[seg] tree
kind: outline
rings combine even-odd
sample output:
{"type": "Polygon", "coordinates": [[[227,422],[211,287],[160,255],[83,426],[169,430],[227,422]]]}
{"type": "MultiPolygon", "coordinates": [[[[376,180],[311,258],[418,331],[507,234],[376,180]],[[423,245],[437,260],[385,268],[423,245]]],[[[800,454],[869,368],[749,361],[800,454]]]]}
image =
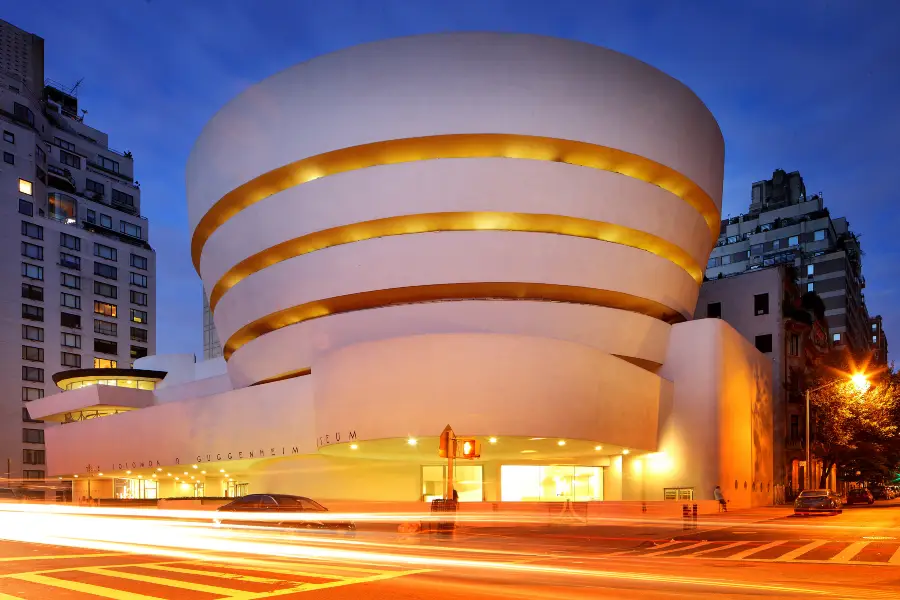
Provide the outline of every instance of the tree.
{"type": "Polygon", "coordinates": [[[814,423],[812,453],[824,462],[819,486],[824,488],[833,467],[843,476],[857,471],[872,479],[882,479],[892,473],[900,463],[900,374],[887,370],[869,375],[870,386],[862,391],[849,380],[853,374],[864,370],[868,361],[855,359],[848,351],[835,351],[823,358],[808,387],[828,386],[811,393],[810,399],[814,423]]]}

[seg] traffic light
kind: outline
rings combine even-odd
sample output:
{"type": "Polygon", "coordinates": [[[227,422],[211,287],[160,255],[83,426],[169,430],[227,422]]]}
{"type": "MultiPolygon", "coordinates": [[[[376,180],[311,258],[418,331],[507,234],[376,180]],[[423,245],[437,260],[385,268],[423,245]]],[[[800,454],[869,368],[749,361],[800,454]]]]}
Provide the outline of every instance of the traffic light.
{"type": "Polygon", "coordinates": [[[457,439],[457,446],[460,458],[469,459],[480,458],[481,443],[474,439],[457,439]]]}

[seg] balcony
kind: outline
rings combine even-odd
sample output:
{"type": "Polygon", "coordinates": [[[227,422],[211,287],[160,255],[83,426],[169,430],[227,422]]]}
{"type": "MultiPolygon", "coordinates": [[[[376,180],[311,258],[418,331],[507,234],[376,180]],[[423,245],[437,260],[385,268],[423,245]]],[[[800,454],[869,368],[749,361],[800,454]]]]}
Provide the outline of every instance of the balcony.
{"type": "Polygon", "coordinates": [[[87,231],[95,233],[138,247],[151,251],[153,250],[147,241],[111,230],[94,223],[82,222],[82,228],[87,231]]]}
{"type": "Polygon", "coordinates": [[[108,169],[92,161],[88,160],[87,165],[89,171],[93,170],[98,173],[117,178],[127,182],[133,186],[135,185],[133,178],[125,174],[108,169]]]}
{"type": "Polygon", "coordinates": [[[48,185],[70,193],[76,193],[76,188],[75,181],[68,169],[63,169],[49,163],[47,166],[48,181],[48,185]]]}

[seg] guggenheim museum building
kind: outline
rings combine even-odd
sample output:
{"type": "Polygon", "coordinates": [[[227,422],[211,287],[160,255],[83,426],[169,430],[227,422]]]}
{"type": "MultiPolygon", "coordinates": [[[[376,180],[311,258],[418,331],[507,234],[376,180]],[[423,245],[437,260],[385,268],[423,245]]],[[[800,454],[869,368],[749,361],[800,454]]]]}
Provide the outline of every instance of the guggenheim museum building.
{"type": "Polygon", "coordinates": [[[684,84],[634,58],[586,43],[529,35],[464,32],[393,39],[352,47],[290,67],[245,90],[205,125],[185,169],[193,262],[206,291],[225,357],[198,363],[192,355],[159,355],[137,360],[133,370],[78,370],[56,375],[60,393],[29,403],[31,416],[59,424],[46,429],[49,475],[76,482],[75,496],[146,498],[294,493],[321,500],[426,501],[441,494],[447,466],[438,455],[438,437],[446,425],[483,443],[480,459],[456,461],[456,487],[463,502],[499,502],[709,499],[716,484],[736,506],[768,503],[772,494],[771,363],[721,319],[692,319],[705,266],[719,232],[724,158],[723,135],[706,105],[684,84]]]}

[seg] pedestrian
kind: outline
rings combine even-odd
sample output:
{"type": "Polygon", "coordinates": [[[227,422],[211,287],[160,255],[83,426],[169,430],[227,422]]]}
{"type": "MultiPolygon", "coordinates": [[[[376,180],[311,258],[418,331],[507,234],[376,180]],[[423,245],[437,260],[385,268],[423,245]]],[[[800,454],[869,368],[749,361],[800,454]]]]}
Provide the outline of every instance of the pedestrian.
{"type": "Polygon", "coordinates": [[[457,490],[453,489],[452,498],[454,502],[454,503],[458,503],[459,499],[459,496],[457,490]]]}
{"type": "Polygon", "coordinates": [[[721,489],[720,486],[717,485],[714,490],[714,498],[719,502],[722,511],[727,512],[727,504],[721,489]]]}

